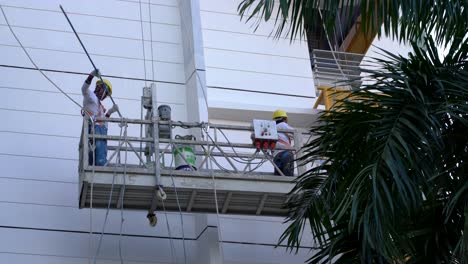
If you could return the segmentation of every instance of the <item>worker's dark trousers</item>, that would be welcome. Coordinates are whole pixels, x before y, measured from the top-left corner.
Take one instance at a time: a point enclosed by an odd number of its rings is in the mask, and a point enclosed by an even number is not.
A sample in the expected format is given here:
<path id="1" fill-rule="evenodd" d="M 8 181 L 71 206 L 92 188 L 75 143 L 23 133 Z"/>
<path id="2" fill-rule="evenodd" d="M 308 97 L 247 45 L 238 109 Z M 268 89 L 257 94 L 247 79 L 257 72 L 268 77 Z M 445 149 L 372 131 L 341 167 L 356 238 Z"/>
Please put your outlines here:
<path id="1" fill-rule="evenodd" d="M 277 167 L 282 171 L 285 176 L 293 176 L 294 174 L 294 156 L 292 152 L 290 151 L 283 151 L 279 153 L 274 157 L 274 162 Z M 281 175 L 275 168 L 274 176 L 275 175 Z"/>
<path id="2" fill-rule="evenodd" d="M 96 148 L 95 149 L 95 157 L 96 165 L 98 166 L 102 166 L 106 164 L 107 160 L 107 140 L 103 139 L 95 139 Z M 94 133 L 97 135 L 107 135 L 107 127 L 98 124 L 94 124 Z M 90 149 L 89 154 L 89 165 L 93 165 L 94 158 L 93 160 L 93 154 L 92 149 Z M 91 126 L 89 128 L 89 133 L 90 143 L 91 147 L 93 143 Z"/>

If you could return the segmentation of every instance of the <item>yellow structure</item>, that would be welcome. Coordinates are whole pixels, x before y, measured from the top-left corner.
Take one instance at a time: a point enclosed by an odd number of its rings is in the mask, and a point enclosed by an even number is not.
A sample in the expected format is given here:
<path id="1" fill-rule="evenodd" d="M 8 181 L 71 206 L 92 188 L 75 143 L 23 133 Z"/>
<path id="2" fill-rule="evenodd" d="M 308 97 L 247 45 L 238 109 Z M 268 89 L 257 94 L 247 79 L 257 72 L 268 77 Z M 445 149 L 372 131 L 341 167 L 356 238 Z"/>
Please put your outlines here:
<path id="1" fill-rule="evenodd" d="M 337 100 L 343 99 L 344 98 L 350 94 L 349 90 L 344 88 L 332 87 L 319 86 L 317 89 L 320 93 L 313 107 L 315 109 L 317 109 L 319 105 L 323 105 L 325 106 L 325 110 L 330 110 Z"/>

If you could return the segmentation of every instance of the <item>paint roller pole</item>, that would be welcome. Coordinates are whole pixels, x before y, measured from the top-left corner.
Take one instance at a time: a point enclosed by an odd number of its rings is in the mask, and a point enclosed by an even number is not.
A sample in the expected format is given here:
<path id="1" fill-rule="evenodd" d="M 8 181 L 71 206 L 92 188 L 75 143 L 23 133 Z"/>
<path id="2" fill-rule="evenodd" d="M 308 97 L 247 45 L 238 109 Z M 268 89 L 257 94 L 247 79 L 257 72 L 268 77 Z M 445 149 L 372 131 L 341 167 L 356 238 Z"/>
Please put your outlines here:
<path id="1" fill-rule="evenodd" d="M 84 45 L 75 29 L 70 20 L 68 16 L 62 6 L 60 4 L 60 9 L 61 9 L 68 22 L 72 29 L 74 33 L 81 45 L 86 54 L 94 69 L 97 70 L 97 68 L 94 63 Z M 113 104 L 115 104 L 115 102 L 111 95 L 109 95 L 110 98 Z M 119 117 L 123 118 L 120 112 L 120 110 L 118 110 Z M 100 80 L 104 83 L 102 78 L 103 77 L 99 76 Z M 106 90 L 107 94 L 108 92 L 108 90 L 106 85 L 105 84 Z"/>

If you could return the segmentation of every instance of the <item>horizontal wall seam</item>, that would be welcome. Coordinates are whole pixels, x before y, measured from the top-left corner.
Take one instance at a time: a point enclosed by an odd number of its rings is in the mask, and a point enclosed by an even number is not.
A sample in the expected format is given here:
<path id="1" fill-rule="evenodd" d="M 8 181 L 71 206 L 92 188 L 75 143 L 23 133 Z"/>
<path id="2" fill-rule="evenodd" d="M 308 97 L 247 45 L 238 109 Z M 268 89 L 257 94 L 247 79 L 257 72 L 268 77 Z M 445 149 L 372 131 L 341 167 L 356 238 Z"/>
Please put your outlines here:
<path id="1" fill-rule="evenodd" d="M 51 232 L 71 233 L 78 234 L 83 234 L 88 235 L 91 233 L 88 231 L 83 231 L 60 229 L 38 228 L 28 227 L 6 226 L 0 226 L 0 228 L 7 229 L 30 230 L 34 231 Z M 219 243 L 233 244 L 252 245 L 272 247 L 288 247 L 285 245 L 280 245 L 267 243 L 245 242 L 223 240 Z M 123 233 L 122 236 L 127 237 L 148 238 L 167 239 L 180 240 L 184 239 L 181 237 L 176 237 L 149 235 L 145 235 L 127 234 Z M 120 233 L 106 232 L 102 234 L 106 236 L 120 236 Z M 185 237 L 185 240 L 192 241 L 197 241 L 200 236 L 193 238 L 189 238 Z M 204 229 L 200 235 L 204 233 L 208 228 L 218 228 L 215 226 L 211 226 L 207 225 Z M 299 246 L 299 248 L 304 249 L 315 249 L 317 248 L 304 246 Z M 92 232 L 93 235 L 101 235 L 101 232 Z"/>
<path id="2" fill-rule="evenodd" d="M 290 94 L 280 93 L 261 91 L 250 90 L 244 89 L 227 87 L 213 86 L 207 86 L 207 88 L 215 89 L 228 90 L 244 92 L 253 93 L 267 94 L 274 95 L 285 96 L 294 97 L 311 99 L 315 99 L 317 97 L 300 95 Z"/>
<path id="3" fill-rule="evenodd" d="M 221 67 L 210 66 L 206 66 L 206 68 L 217 69 L 232 71 L 244 72 L 251 73 L 261 74 L 268 75 L 281 76 L 299 78 L 313 80 L 312 74 L 311 76 L 304 76 L 296 75 L 284 74 L 267 72 L 255 71 L 238 69 Z"/>
<path id="4" fill-rule="evenodd" d="M 209 31 L 222 32 L 227 33 L 244 35 L 261 37 L 269 39 L 277 39 L 274 36 L 270 35 L 259 34 L 242 32 L 235 31 L 231 31 L 218 29 L 202 28 L 202 30 Z M 307 40 L 294 39 L 294 41 L 302 42 L 302 43 L 306 44 L 308 43 Z M 285 40 L 289 40 L 291 39 L 282 37 L 278 39 L 281 39 Z"/>
<path id="5" fill-rule="evenodd" d="M 143 58 L 131 57 L 122 56 L 114 55 L 110 55 L 95 53 L 88 53 L 91 55 L 101 57 L 114 58 L 131 60 L 144 61 L 150 61 L 162 63 L 172 64 L 183 65 L 183 63 L 181 62 L 170 61 L 158 60 L 154 60 L 148 59 L 144 60 Z M 24 48 L 35 50 L 39 50 L 57 52 L 73 54 L 78 54 L 85 55 L 86 53 L 79 51 L 64 50 L 54 49 L 36 47 L 28 46 L 24 46 Z M 0 42 L 0 46 L 8 47 L 12 47 L 21 49 L 21 46 L 17 45 L 5 44 L 1 44 Z"/>
<path id="6" fill-rule="evenodd" d="M 33 89 L 18 87 L 4 86 L 0 86 L 0 89 L 18 90 L 25 91 L 30 91 L 34 92 L 45 93 L 62 94 L 61 92 L 52 90 L 47 90 Z M 141 99 L 130 98 L 122 97 L 117 97 L 113 96 L 113 98 L 120 100 L 133 101 L 141 102 Z M 185 105 L 185 103 L 174 102 L 162 101 L 158 101 L 158 103 L 161 103 L 173 105 Z M 81 98 L 82 94 L 81 93 L 67 92 L 68 95 L 76 96 L 80 96 Z"/>
<path id="7" fill-rule="evenodd" d="M 36 179 L 30 178 L 14 177 L 10 177 L 0 176 L 0 179 L 17 180 L 28 181 L 45 182 L 52 183 L 56 183 L 71 184 L 76 185 L 79 183 L 76 181 L 64 181 L 52 180 Z"/>
<path id="8" fill-rule="evenodd" d="M 249 54 L 266 56 L 273 57 L 277 57 L 294 59 L 308 61 L 313 61 L 309 58 L 299 57 L 284 55 L 280 55 L 268 53 L 264 53 L 247 51 L 238 50 L 228 49 L 218 48 L 214 47 L 204 46 L 204 49 L 213 50 L 224 51 L 236 53 L 240 53 Z"/>
<path id="9" fill-rule="evenodd" d="M 87 33 L 79 32 L 77 33 L 81 36 L 85 35 L 89 36 L 100 37 L 110 38 L 121 39 L 129 40 L 141 42 L 141 38 L 134 38 L 118 36 L 108 35 L 103 34 Z M 33 30 L 44 31 L 57 32 L 73 34 L 75 33 L 73 31 L 65 30 L 50 29 L 26 26 L 15 26 L 13 25 L 10 27 L 14 28 L 33 29 Z M 179 42 L 173 42 L 157 40 L 148 40 L 146 39 L 143 41 L 148 42 L 157 43 L 161 43 L 180 46 L 183 45 Z M 8 25 L 1 23 L 0 22 L 0 26 L 8 27 Z"/>
<path id="10" fill-rule="evenodd" d="M 141 81 L 145 81 L 159 83 L 172 84 L 181 85 L 185 85 L 185 83 L 181 82 L 155 80 L 140 78 L 133 77 L 129 77 L 110 75 L 102 75 L 102 77 L 130 80 Z M 66 71 L 40 68 L 41 71 L 48 72 L 60 73 L 71 74 L 88 76 L 90 74 L 82 72 Z M 0 64 L 0 67 L 11 68 L 37 71 L 37 69 L 33 67 L 24 66 Z"/>
<path id="11" fill-rule="evenodd" d="M 10 153 L 0 152 L 0 156 L 4 156 L 21 157 L 33 158 L 46 159 L 58 160 L 73 161 L 78 161 L 78 159 L 72 158 L 55 157 L 47 156 L 28 155 L 22 154 L 16 154 Z"/>
<path id="12" fill-rule="evenodd" d="M 90 258 L 88 257 L 72 256 L 64 255 L 44 254 L 27 253 L 21 252 L 0 251 L 0 254 L 17 255 L 34 256 L 47 257 L 64 258 L 81 259 L 86 260 Z M 118 262 L 119 260 L 118 258 L 114 258 L 96 257 L 96 260 L 109 260 Z M 144 261 L 135 260 L 131 260 L 131 262 L 137 263 L 148 264 L 155 264 L 154 260 L 150 262 Z M 174 262 L 158 261 L 157 264 L 170 264 Z M 123 259 L 126 261 L 129 259 Z"/>
<path id="13" fill-rule="evenodd" d="M 39 136 L 54 137 L 63 138 L 74 139 L 78 139 L 81 137 L 75 136 L 71 136 L 54 134 L 36 133 L 20 131 L 4 130 L 0 130 L 0 133 L 2 133 L 16 134 L 27 135 Z"/>

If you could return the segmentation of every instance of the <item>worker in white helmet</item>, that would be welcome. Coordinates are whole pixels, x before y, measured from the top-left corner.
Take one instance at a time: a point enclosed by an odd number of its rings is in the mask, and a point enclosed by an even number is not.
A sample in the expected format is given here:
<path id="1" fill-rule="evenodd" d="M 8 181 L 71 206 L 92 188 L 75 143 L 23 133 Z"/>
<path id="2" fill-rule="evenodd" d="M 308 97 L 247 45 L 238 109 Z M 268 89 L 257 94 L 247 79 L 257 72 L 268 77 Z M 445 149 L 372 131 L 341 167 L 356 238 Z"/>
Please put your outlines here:
<path id="1" fill-rule="evenodd" d="M 281 171 L 285 176 L 294 176 L 294 156 L 292 150 L 278 150 L 274 152 L 274 163 Z M 279 130 L 283 129 L 286 130 L 291 130 L 295 129 L 287 123 L 288 117 L 284 110 L 276 110 L 273 114 L 272 119 L 276 121 L 278 131 Z M 290 148 L 292 144 L 291 143 L 293 139 L 293 133 L 288 133 L 278 132 L 278 140 L 275 147 Z M 281 175 L 275 167 L 274 175 Z"/>
<path id="2" fill-rule="evenodd" d="M 107 135 L 107 124 L 108 123 L 96 120 L 97 117 L 110 117 L 112 113 L 117 112 L 119 108 L 117 104 L 114 104 L 107 112 L 101 102 L 108 96 L 112 96 L 112 84 L 106 79 L 96 81 L 96 85 L 93 93 L 89 88 L 91 84 L 93 77 L 98 77 L 99 79 L 101 75 L 98 69 L 95 69 L 89 74 L 82 87 L 83 101 L 83 106 L 82 115 L 88 116 L 94 122 L 94 133 L 98 135 Z M 95 149 L 94 156 L 91 149 L 89 153 L 89 161 L 90 165 L 94 164 L 94 160 L 97 166 L 102 166 L 106 164 L 107 160 L 107 140 L 103 139 L 95 139 Z M 92 133 L 92 128 L 90 125 L 89 129 L 89 133 Z M 90 140 L 91 144 L 92 140 Z"/>

